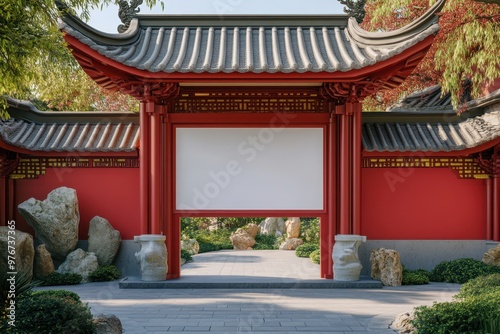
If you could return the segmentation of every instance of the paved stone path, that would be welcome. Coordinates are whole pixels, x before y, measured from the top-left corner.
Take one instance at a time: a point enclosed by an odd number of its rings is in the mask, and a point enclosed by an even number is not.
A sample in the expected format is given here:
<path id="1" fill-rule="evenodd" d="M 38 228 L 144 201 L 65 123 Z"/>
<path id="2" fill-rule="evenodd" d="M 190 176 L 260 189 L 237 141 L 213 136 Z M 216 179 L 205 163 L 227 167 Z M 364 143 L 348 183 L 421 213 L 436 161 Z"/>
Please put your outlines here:
<path id="1" fill-rule="evenodd" d="M 396 315 L 412 310 L 416 305 L 430 305 L 435 301 L 449 301 L 458 291 L 460 285 L 439 283 L 421 286 L 387 287 L 380 289 L 136 289 L 118 289 L 118 281 L 101 283 L 89 283 L 76 286 L 55 287 L 77 292 L 90 306 L 93 313 L 112 313 L 119 317 L 126 333 L 184 333 L 257 333 L 262 334 L 275 333 L 396 333 L 389 328 Z M 232 273 L 249 275 L 271 270 L 252 263 L 252 269 L 234 264 Z M 218 280 L 216 275 L 197 277 L 201 279 Z M 188 275 L 187 270 L 183 269 L 183 274 Z"/>

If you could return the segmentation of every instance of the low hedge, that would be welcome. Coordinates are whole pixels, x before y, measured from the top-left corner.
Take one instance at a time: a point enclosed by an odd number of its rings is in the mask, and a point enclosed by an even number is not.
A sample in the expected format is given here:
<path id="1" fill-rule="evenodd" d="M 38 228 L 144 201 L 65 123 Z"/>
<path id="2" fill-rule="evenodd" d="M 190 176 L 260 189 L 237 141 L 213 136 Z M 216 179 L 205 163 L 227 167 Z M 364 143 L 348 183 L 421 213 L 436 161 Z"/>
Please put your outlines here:
<path id="1" fill-rule="evenodd" d="M 437 265 L 431 272 L 430 280 L 436 282 L 445 282 L 462 284 L 470 280 L 480 276 L 498 273 L 500 273 L 500 267 L 486 264 L 481 261 L 470 258 L 465 258 L 449 261 L 444 261 Z"/>
<path id="2" fill-rule="evenodd" d="M 459 298 L 465 298 L 477 296 L 485 293 L 489 293 L 496 292 L 500 293 L 500 274 L 491 274 L 493 275 L 482 276 L 478 277 L 467 282 L 460 287 L 460 292 L 454 297 Z"/>
<path id="3" fill-rule="evenodd" d="M 500 314 L 500 292 L 487 293 L 461 300 L 457 300 L 452 302 L 436 303 L 431 306 L 422 306 L 415 308 L 415 312 L 416 318 L 412 322 L 419 334 L 448 334 L 471 333 L 484 334 L 484 329 L 485 321 L 491 320 L 492 315 L 497 316 Z"/>
<path id="4" fill-rule="evenodd" d="M 40 286 L 47 286 L 70 285 L 74 285 L 82 283 L 82 276 L 78 274 L 72 273 L 64 273 L 64 274 L 57 272 L 53 272 L 47 276 L 39 277 L 37 278 Z"/>
<path id="5" fill-rule="evenodd" d="M 309 257 L 312 252 L 319 249 L 319 245 L 311 243 L 306 243 L 297 247 L 295 251 L 296 251 L 296 256 L 301 257 Z"/>
<path id="6" fill-rule="evenodd" d="M 90 281 L 97 282 L 107 281 L 111 281 L 117 279 L 121 276 L 121 272 L 120 271 L 116 266 L 112 265 L 107 265 L 109 266 L 102 266 L 90 273 L 88 277 Z"/>
<path id="7" fill-rule="evenodd" d="M 62 290 L 48 290 L 44 291 L 27 292 L 21 296 L 16 303 L 16 318 L 15 327 L 9 326 L 3 318 L 0 324 L 1 333 L 14 333 L 25 334 L 29 333 L 46 334 L 60 333 L 65 334 L 93 334 L 95 329 L 89 307 L 85 304 L 81 302 L 79 296 L 73 292 Z"/>
<path id="8" fill-rule="evenodd" d="M 309 257 L 313 263 L 320 264 L 320 249 L 318 249 L 310 253 Z"/>
<path id="9" fill-rule="evenodd" d="M 429 280 L 430 272 L 427 271 L 423 269 L 413 270 L 403 269 L 402 285 L 419 285 L 428 284 Z"/>

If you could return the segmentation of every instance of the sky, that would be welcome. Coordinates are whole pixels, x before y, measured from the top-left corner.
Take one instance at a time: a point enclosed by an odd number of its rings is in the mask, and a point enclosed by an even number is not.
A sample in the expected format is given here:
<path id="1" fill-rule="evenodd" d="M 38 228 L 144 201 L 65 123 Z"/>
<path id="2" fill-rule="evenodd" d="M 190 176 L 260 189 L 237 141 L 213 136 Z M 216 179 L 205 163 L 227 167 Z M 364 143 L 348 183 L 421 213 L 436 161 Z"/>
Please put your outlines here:
<path id="1" fill-rule="evenodd" d="M 144 4 L 140 6 L 141 14 L 213 14 L 220 15 L 243 14 L 343 14 L 343 6 L 336 0 L 180 0 L 164 0 L 164 11 L 162 12 L 160 4 L 151 10 Z M 110 33 L 117 33 L 116 27 L 121 23 L 118 17 L 118 7 L 112 5 L 101 10 L 95 10 L 91 11 L 91 18 L 88 24 L 99 30 Z"/>

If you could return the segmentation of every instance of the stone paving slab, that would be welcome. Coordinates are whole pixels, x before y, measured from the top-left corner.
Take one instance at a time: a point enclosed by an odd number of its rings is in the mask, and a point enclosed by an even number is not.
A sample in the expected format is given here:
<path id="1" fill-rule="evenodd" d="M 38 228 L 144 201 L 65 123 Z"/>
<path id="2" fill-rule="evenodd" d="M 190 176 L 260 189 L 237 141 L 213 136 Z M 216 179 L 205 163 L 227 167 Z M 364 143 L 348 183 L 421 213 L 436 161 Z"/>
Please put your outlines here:
<path id="1" fill-rule="evenodd" d="M 410 311 L 416 306 L 431 305 L 435 301 L 451 301 L 453 295 L 457 294 L 460 286 L 456 284 L 436 283 L 420 286 L 386 287 L 379 289 L 301 289 L 297 288 L 247 289 L 178 289 L 174 288 L 154 289 L 119 289 L 119 281 L 112 282 L 88 283 L 74 286 L 44 287 L 36 288 L 41 290 L 52 289 L 63 289 L 76 292 L 91 308 L 92 313 L 113 313 L 121 320 L 125 334 L 183 333 L 233 334 L 246 333 L 271 334 L 298 333 L 322 333 L 379 334 L 396 333 L 389 326 L 398 314 Z M 225 254 L 234 262 L 238 261 L 230 254 Z M 313 274 L 310 279 L 318 279 Z M 307 264 L 298 264 L 299 268 Z M 287 265 L 294 266 L 293 262 Z"/>
<path id="2" fill-rule="evenodd" d="M 121 280 L 119 286 L 124 289 L 163 289 L 167 288 L 190 289 L 283 289 L 287 288 L 306 289 L 355 288 L 382 288 L 381 282 L 367 277 L 361 277 L 360 281 L 345 282 L 328 279 L 321 279 L 319 265 L 314 263 L 308 258 L 298 258 L 293 251 L 263 250 L 243 251 L 224 250 L 223 251 L 204 253 L 193 256 L 194 261 L 182 266 L 180 279 L 156 282 L 147 282 L 141 281 L 140 277 L 128 277 Z"/>

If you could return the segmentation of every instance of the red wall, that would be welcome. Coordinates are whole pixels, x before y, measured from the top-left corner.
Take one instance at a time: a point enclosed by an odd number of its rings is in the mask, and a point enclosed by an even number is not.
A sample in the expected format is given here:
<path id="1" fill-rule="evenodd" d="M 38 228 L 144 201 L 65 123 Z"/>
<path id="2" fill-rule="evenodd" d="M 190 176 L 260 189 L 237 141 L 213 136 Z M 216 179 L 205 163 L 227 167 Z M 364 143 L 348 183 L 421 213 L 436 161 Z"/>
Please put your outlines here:
<path id="1" fill-rule="evenodd" d="M 431 239 L 438 240 L 442 239 L 453 240 L 477 240 L 486 239 L 486 180 L 460 179 L 451 169 L 445 168 L 400 168 L 362 168 L 362 234 L 373 240 L 412 239 L 416 240 Z"/>
<path id="2" fill-rule="evenodd" d="M 140 235 L 139 216 L 139 168 L 74 168 L 66 169 L 48 168 L 45 175 L 33 180 L 25 179 L 16 181 L 16 205 L 32 197 L 41 200 L 45 199 L 50 191 L 61 186 L 65 186 L 76 190 L 79 203 L 80 218 L 79 231 L 79 239 L 84 240 L 88 239 L 88 225 L 90 220 L 97 215 L 107 219 L 114 228 L 120 231 L 122 239 L 133 239 L 133 235 Z M 21 216 L 17 212 L 16 225 L 18 229 L 34 233 Z"/>

